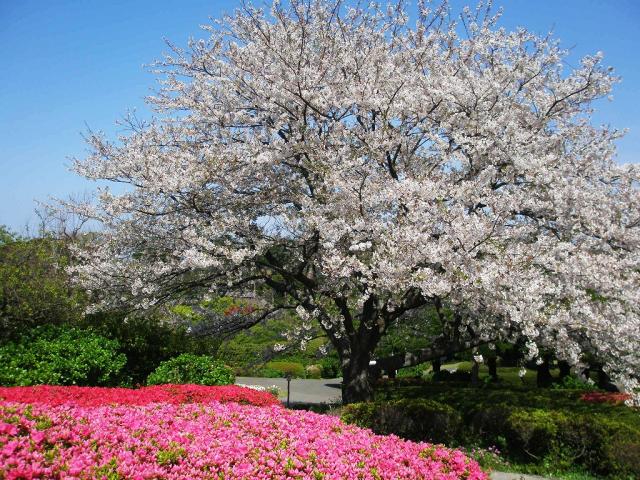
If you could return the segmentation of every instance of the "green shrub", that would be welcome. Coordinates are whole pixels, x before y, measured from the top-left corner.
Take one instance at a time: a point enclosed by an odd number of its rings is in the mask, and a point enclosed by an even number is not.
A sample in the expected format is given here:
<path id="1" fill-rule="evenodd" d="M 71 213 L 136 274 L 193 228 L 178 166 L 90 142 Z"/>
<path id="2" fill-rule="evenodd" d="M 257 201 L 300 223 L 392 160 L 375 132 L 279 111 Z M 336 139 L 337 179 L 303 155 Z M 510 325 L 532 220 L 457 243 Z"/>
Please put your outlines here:
<path id="1" fill-rule="evenodd" d="M 117 340 L 120 346 L 120 351 L 126 355 L 127 362 L 122 372 L 124 384 L 130 385 L 143 384 L 151 372 L 155 370 L 161 362 L 168 360 L 184 353 L 189 353 L 197 355 L 210 354 L 216 350 L 221 340 L 208 337 L 190 335 L 185 327 L 170 324 L 160 315 L 146 315 L 142 316 L 128 315 L 117 312 L 105 312 L 88 316 L 83 321 L 89 326 L 104 336 Z"/>
<path id="2" fill-rule="evenodd" d="M 119 345 L 117 341 L 108 339 L 90 330 L 59 326 L 40 326 L 32 329 L 17 340 L 0 346 L 0 384 L 10 386 L 24 386 L 40 384 L 59 385 L 108 386 L 116 384 L 122 368 L 126 362 L 126 356 L 118 351 Z"/>
<path id="3" fill-rule="evenodd" d="M 441 371 L 433 373 L 431 377 L 433 381 L 438 382 L 462 382 L 469 383 L 471 380 L 471 375 L 469 371 L 460 370 L 450 371 L 446 369 L 442 369 Z"/>
<path id="4" fill-rule="evenodd" d="M 398 378 L 423 378 L 427 373 L 429 371 L 430 365 L 426 363 L 422 363 L 424 364 L 415 365 L 411 367 L 407 367 L 399 369 L 396 374 Z"/>
<path id="5" fill-rule="evenodd" d="M 629 478 L 640 478 L 640 431 L 629 427 L 625 425 L 617 425 L 614 432 L 612 432 L 603 446 L 602 455 L 602 463 L 600 466 L 605 471 L 613 472 L 621 477 L 626 476 Z M 597 471 L 597 466 L 593 464 L 592 468 Z"/>
<path id="6" fill-rule="evenodd" d="M 205 385 L 225 385 L 234 383 L 235 379 L 233 372 L 221 362 L 205 355 L 183 354 L 161 363 L 147 378 L 147 385 L 168 384 L 183 384 L 187 383 Z"/>
<path id="7" fill-rule="evenodd" d="M 279 377 L 285 377 L 286 375 L 290 375 L 294 378 L 305 378 L 305 370 L 304 366 L 300 363 L 296 362 L 278 361 L 271 361 L 266 364 L 266 371 L 277 372 Z"/>
<path id="8" fill-rule="evenodd" d="M 505 435 L 510 453 L 521 456 L 528 460 L 541 458 L 559 447 L 558 433 L 561 428 L 565 426 L 567 420 L 565 415 L 559 411 L 536 409 L 527 410 L 517 409 L 509 413 L 505 423 Z"/>
<path id="9" fill-rule="evenodd" d="M 597 391 L 601 390 L 593 383 L 590 383 L 585 381 L 580 378 L 573 376 L 569 375 L 554 383 L 551 386 L 552 389 L 578 390 L 590 392 L 593 391 Z"/>
<path id="10" fill-rule="evenodd" d="M 309 366 L 305 367 L 305 372 L 306 378 L 313 379 L 320 379 L 322 376 L 322 367 L 319 365 L 307 365 Z"/>
<path id="11" fill-rule="evenodd" d="M 495 445 L 507 452 L 510 457 L 524 463 L 539 464 L 544 462 L 554 465 L 558 470 L 569 469 L 577 464 L 599 475 L 614 478 L 640 478 L 640 418 L 630 424 L 607 414 L 579 414 L 566 410 L 551 410 L 500 406 L 481 410 L 474 415 L 471 427 L 476 439 L 484 441 L 485 445 Z"/>
<path id="12" fill-rule="evenodd" d="M 266 367 L 264 367 L 257 370 L 256 376 L 260 377 L 269 378 L 282 378 L 286 375 L 283 372 Z M 252 375 L 254 374 L 250 375 L 248 376 L 254 376 Z"/>
<path id="13" fill-rule="evenodd" d="M 467 414 L 468 418 L 466 424 L 473 437 L 481 440 L 484 445 L 489 446 L 495 446 L 502 450 L 506 450 L 506 440 L 505 436 L 507 420 L 514 408 L 503 405 L 487 408 L 481 408 L 471 414 Z"/>
<path id="14" fill-rule="evenodd" d="M 340 361 L 337 357 L 333 356 L 324 357 L 320 360 L 320 364 L 322 368 L 322 378 L 336 378 L 341 376 L 341 366 Z"/>
<path id="15" fill-rule="evenodd" d="M 581 390 L 538 389 L 522 388 L 518 389 L 489 386 L 483 388 L 453 387 L 449 384 L 405 385 L 399 381 L 379 383 L 376 396 L 392 402 L 400 398 L 427 398 L 452 407 L 462 415 L 464 425 L 454 443 L 487 447 L 498 447 L 510 460 L 518 463 L 531 473 L 548 474 L 578 469 L 586 469 L 598 478 L 632 479 L 640 478 L 640 412 L 625 406 L 587 403 L 580 400 Z"/>
<path id="16" fill-rule="evenodd" d="M 461 417 L 453 408 L 431 400 L 417 399 L 405 399 L 391 402 L 361 403 L 347 405 L 342 412 L 342 420 L 347 423 L 352 423 L 365 428 L 369 428 L 379 434 L 394 434 L 409 440 L 451 444 L 456 443 L 460 435 L 462 423 Z"/>

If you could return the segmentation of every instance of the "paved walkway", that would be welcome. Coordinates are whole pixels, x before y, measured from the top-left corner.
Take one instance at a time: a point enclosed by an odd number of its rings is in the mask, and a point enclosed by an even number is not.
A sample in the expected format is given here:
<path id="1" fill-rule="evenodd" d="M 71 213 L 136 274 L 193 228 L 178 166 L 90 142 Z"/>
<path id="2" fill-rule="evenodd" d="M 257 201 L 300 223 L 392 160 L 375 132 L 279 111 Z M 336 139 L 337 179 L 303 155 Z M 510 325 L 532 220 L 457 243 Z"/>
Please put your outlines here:
<path id="1" fill-rule="evenodd" d="M 292 379 L 290 386 L 290 402 L 295 403 L 321 404 L 324 403 L 339 403 L 341 400 L 341 378 L 334 379 Z M 286 400 L 287 390 L 287 380 L 282 378 L 236 377 L 236 384 L 268 386 L 277 385 L 280 389 L 279 399 Z"/>
<path id="2" fill-rule="evenodd" d="M 551 480 L 547 477 L 543 477 L 534 475 L 528 475 L 515 473 L 495 472 L 495 471 L 491 473 L 491 479 L 494 480 Z"/>

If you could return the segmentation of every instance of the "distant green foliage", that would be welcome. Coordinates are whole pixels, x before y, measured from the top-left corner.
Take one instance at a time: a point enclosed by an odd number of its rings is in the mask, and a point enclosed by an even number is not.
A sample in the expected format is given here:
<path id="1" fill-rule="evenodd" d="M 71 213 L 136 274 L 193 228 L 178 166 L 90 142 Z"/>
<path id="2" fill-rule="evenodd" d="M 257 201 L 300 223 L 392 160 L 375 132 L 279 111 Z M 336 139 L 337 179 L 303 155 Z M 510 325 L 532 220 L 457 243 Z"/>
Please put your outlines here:
<path id="1" fill-rule="evenodd" d="M 287 331 L 293 324 L 293 320 L 286 318 L 276 318 L 263 323 L 258 324 L 247 330 L 239 333 L 221 345 L 217 356 L 239 371 L 244 371 L 251 374 L 250 370 L 264 363 L 266 354 L 271 350 L 274 345 L 282 341 L 282 332 Z"/>
<path id="2" fill-rule="evenodd" d="M 429 363 L 421 363 L 423 364 L 416 365 L 409 367 L 402 368 L 396 371 L 397 377 L 404 377 L 421 378 L 425 376 L 431 367 Z"/>
<path id="3" fill-rule="evenodd" d="M 306 378 L 311 379 L 318 379 L 322 378 L 322 368 L 321 366 L 316 364 L 312 364 L 305 367 L 305 374 Z"/>
<path id="4" fill-rule="evenodd" d="M 336 378 L 341 376 L 341 366 L 340 361 L 335 354 L 324 357 L 320 360 L 320 364 L 322 368 L 322 378 Z"/>
<path id="5" fill-rule="evenodd" d="M 300 318 L 293 312 L 285 312 L 279 316 L 271 318 L 237 334 L 220 345 L 216 356 L 232 367 L 237 375 L 248 376 L 279 377 L 284 376 L 281 371 L 273 370 L 267 365 L 268 361 L 289 362 L 299 363 L 305 368 L 311 365 L 318 365 L 322 367 L 321 378 L 335 378 L 341 375 L 340 363 L 335 352 L 331 350 L 327 355 L 323 350 L 328 341 L 326 337 L 322 336 L 320 331 L 314 333 L 319 336 L 309 341 L 304 349 L 294 343 L 288 345 L 284 351 L 275 352 L 273 346 L 283 342 L 283 333 L 290 331 L 300 324 Z M 235 300 L 230 297 L 220 297 L 201 304 L 206 308 L 210 308 L 220 313 L 241 311 L 249 305 Z M 181 316 L 189 316 L 188 311 L 182 311 Z M 314 372 L 311 376 L 317 376 Z"/>
<path id="6" fill-rule="evenodd" d="M 230 308 L 239 303 L 232 296 L 217 296 L 204 302 L 203 301 L 203 306 L 216 312 L 217 313 L 222 314 Z"/>
<path id="7" fill-rule="evenodd" d="M 284 377 L 289 375 L 293 378 L 306 378 L 305 366 L 300 363 L 295 362 L 279 361 L 271 361 L 266 364 L 266 368 L 267 372 L 276 372 L 278 377 Z"/>
<path id="8" fill-rule="evenodd" d="M 204 355 L 182 354 L 181 355 L 161 363 L 147 378 L 147 385 L 168 384 L 189 384 L 212 385 L 225 385 L 234 383 L 235 379 L 233 372 L 220 361 L 216 360 L 209 356 Z"/>
<path id="9" fill-rule="evenodd" d="M 56 385 L 112 385 L 117 383 L 121 371 L 126 362 L 126 356 L 118 351 L 119 345 L 117 341 L 110 340 L 92 331 L 72 327 L 40 326 L 33 329 L 16 340 L 0 346 L 0 384 L 8 386 L 45 384 Z"/>
<path id="10" fill-rule="evenodd" d="M 0 225 L 0 246 L 16 241 L 19 237 L 8 229 L 5 225 Z"/>
<path id="11" fill-rule="evenodd" d="M 420 315 L 414 317 L 393 325 L 385 334 L 380 341 L 375 351 L 375 356 L 380 358 L 407 351 L 415 351 L 430 346 L 432 338 L 442 333 L 442 323 L 439 319 L 435 310 L 429 307 L 422 310 Z M 445 317 L 451 314 L 449 312 L 444 312 Z"/>
<path id="12" fill-rule="evenodd" d="M 267 359 L 278 361 L 292 361 L 306 366 L 320 363 L 323 367 L 323 375 L 327 372 L 333 379 L 337 370 L 333 367 L 326 369 L 323 360 L 323 356 L 320 352 L 320 347 L 326 343 L 326 338 L 322 337 L 311 340 L 303 351 L 295 345 L 282 352 L 273 352 L 273 346 L 283 342 L 283 333 L 289 331 L 299 324 L 300 320 L 296 315 L 290 314 L 283 315 L 258 324 L 235 335 L 230 339 L 221 344 L 216 356 L 232 367 L 238 375 L 254 376 L 258 375 L 274 377 L 281 375 L 277 372 L 269 369 L 265 364 Z M 338 362 L 334 353 L 330 362 Z M 236 308 L 232 306 L 227 308 Z"/>
<path id="13" fill-rule="evenodd" d="M 127 362 L 123 370 L 123 384 L 128 385 L 143 384 L 151 372 L 155 370 L 161 362 L 165 361 L 184 353 L 189 353 L 197 355 L 214 354 L 220 343 L 220 339 L 209 337 L 196 337 L 189 335 L 184 326 L 178 326 L 165 323 L 160 315 L 152 315 L 148 314 L 144 316 L 126 315 L 118 312 L 109 312 L 87 317 L 83 323 L 90 326 L 105 336 L 117 340 L 120 345 L 120 351 L 126 355 Z"/>
<path id="14" fill-rule="evenodd" d="M 65 270 L 70 258 L 68 249 L 69 245 L 64 241 L 51 238 L 24 239 L 11 234 L 5 229 L 0 229 L 0 339 L 17 338 L 27 328 L 38 325 L 72 323 L 80 319 L 86 306 L 86 296 L 82 291 L 73 287 Z"/>
<path id="15" fill-rule="evenodd" d="M 456 382 L 469 383 L 471 380 L 471 375 L 469 371 L 459 370 L 452 371 L 444 369 L 440 370 L 442 371 L 432 373 L 431 379 L 436 382 Z"/>

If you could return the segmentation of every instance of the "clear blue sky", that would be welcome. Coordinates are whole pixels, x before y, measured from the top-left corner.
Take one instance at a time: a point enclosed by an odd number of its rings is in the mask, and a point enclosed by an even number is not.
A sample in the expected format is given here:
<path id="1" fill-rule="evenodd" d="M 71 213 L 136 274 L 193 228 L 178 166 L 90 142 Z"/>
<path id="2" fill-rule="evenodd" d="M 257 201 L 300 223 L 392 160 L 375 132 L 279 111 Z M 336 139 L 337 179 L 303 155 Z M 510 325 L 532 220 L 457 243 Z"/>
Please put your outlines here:
<path id="1" fill-rule="evenodd" d="M 81 135 L 86 125 L 111 135 L 117 132 L 114 122 L 129 109 L 136 108 L 142 115 L 146 111 L 143 99 L 155 85 L 155 78 L 141 66 L 159 57 L 166 48 L 163 37 L 184 45 L 190 36 L 202 36 L 198 26 L 234 8 L 240 2 L 232 0 L 126 0 L 92 1 L 70 0 L 0 0 L 0 164 L 0 223 L 20 231 L 29 223 L 35 225 L 34 200 L 45 200 L 50 196 L 79 194 L 92 189 L 92 185 L 68 171 L 69 157 L 84 155 L 85 147 Z M 602 50 L 606 61 L 623 79 L 614 92 L 614 102 L 601 102 L 594 121 L 631 130 L 618 145 L 620 162 L 640 162 L 640 2 L 632 0 L 497 0 L 495 4 L 505 9 L 501 23 L 507 28 L 523 26 L 542 34 L 552 28 L 565 47 L 574 47 L 571 59 L 575 65 L 579 56 Z M 462 0 L 453 0 L 455 6 L 467 4 Z"/>

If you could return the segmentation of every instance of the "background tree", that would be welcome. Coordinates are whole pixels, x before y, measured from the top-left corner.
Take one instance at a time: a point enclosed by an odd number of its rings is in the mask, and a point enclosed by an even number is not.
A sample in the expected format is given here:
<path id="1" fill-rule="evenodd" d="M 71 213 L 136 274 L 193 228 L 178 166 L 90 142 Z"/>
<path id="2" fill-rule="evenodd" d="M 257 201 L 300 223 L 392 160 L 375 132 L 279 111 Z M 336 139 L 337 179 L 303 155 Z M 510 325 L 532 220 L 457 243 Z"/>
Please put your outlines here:
<path id="1" fill-rule="evenodd" d="M 37 325 L 71 323 L 79 321 L 86 306 L 87 299 L 82 290 L 73 286 L 71 280 L 65 270 L 70 261 L 69 243 L 49 236 L 37 238 L 24 238 L 0 227 L 0 339 L 23 333 L 28 329 Z"/>
<path id="2" fill-rule="evenodd" d="M 446 7 L 420 3 L 414 25 L 401 3 L 387 9 L 356 6 L 328 0 L 294 0 L 286 5 L 276 1 L 269 12 L 247 6 L 206 29 L 209 39 L 190 41 L 187 49 L 176 48 L 154 67 L 162 79 L 161 90 L 148 100 L 160 116 L 148 123 L 128 119 L 132 132 L 114 143 L 95 133 L 88 138 L 94 152 L 74 166 L 84 177 L 128 184 L 122 194 L 100 189 L 97 205 L 75 204 L 75 209 L 105 226 L 97 242 L 83 252 L 85 263 L 73 270 L 86 287 L 103 297 L 97 308 L 133 302 L 144 308 L 162 302 L 179 301 L 211 291 L 233 294 L 248 290 L 265 293 L 264 314 L 283 308 L 297 308 L 303 329 L 318 321 L 342 360 L 344 402 L 371 398 L 372 390 L 366 372 L 371 355 L 384 333 L 408 312 L 427 305 L 455 312 L 459 332 L 477 339 L 526 338 L 530 357 L 536 357 L 539 346 L 553 348 L 561 358 L 575 364 L 584 350 L 593 352 L 613 375 L 629 380 L 638 375 L 639 295 L 638 233 L 640 226 L 637 166 L 614 164 L 614 141 L 621 133 L 589 124 L 591 102 L 608 95 L 616 78 L 601 63 L 601 54 L 585 57 L 575 69 L 565 70 L 565 53 L 551 37 L 540 37 L 520 28 L 512 33 L 496 27 L 497 17 L 481 6 L 456 16 Z"/>

